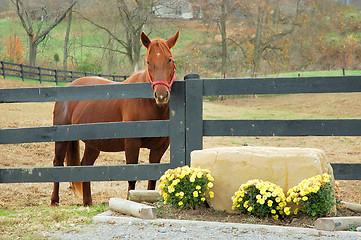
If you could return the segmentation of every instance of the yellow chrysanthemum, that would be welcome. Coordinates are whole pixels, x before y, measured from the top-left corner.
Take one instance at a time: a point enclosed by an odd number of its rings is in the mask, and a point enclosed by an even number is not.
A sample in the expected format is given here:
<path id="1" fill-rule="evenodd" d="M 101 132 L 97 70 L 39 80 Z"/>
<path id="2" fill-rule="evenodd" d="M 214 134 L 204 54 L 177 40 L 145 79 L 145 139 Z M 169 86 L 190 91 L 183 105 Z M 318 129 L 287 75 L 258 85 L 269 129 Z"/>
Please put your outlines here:
<path id="1" fill-rule="evenodd" d="M 297 207 L 294 211 L 294 215 L 298 215 L 297 214 L 299 210 Z"/>
<path id="2" fill-rule="evenodd" d="M 284 209 L 284 213 L 287 215 L 290 215 L 290 207 L 285 207 Z"/>
<path id="3" fill-rule="evenodd" d="M 210 191 L 209 194 L 210 198 L 214 198 L 214 192 Z"/>

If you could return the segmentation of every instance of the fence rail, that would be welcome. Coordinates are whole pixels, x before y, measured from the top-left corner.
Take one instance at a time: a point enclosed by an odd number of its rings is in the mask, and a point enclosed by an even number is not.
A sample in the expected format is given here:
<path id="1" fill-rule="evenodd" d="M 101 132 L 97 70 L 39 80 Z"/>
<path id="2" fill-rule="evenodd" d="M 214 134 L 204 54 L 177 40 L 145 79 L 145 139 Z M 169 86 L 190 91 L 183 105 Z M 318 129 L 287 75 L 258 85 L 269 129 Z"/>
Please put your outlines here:
<path id="1" fill-rule="evenodd" d="M 312 119 L 274 120 L 203 120 L 202 112 L 203 106 L 202 96 L 215 95 L 266 94 L 325 93 L 348 92 L 361 92 L 361 76 L 318 77 L 281 78 L 241 79 L 199 79 L 199 75 L 193 74 L 186 77 L 186 154 L 186 163 L 190 165 L 190 155 L 191 151 L 203 148 L 203 136 L 361 136 L 361 119 Z M 332 163 L 335 178 L 341 180 L 361 180 L 361 163 Z"/>
<path id="2" fill-rule="evenodd" d="M 202 112 L 203 106 L 203 96 L 208 95 L 270 94 L 309 93 L 361 92 L 361 76 L 319 77 L 292 78 L 252 79 L 199 79 L 199 75 L 193 74 L 185 77 L 185 81 L 176 81 L 173 86 L 171 94 L 171 101 L 170 120 L 162 121 L 132 122 L 86 124 L 70 126 L 69 125 L 33 128 L 7 129 L 0 129 L 0 144 L 6 144 L 30 142 L 60 141 L 82 139 L 103 139 L 110 138 L 143 137 L 170 136 L 170 163 L 115 166 L 77 167 L 37 168 L 0 168 L 0 183 L 25 182 L 111 181 L 126 180 L 156 180 L 169 168 L 190 164 L 190 151 L 203 148 L 203 136 L 361 136 L 361 119 L 313 119 L 277 120 L 203 120 Z M 55 87 L 45 88 L 11 89 L 0 89 L 0 103 L 65 101 L 99 99 L 136 98 L 150 98 L 153 94 L 151 87 L 146 83 L 140 84 L 119 84 L 104 86 Z M 332 163 L 335 178 L 342 180 L 361 180 L 361 163 Z"/>
<path id="3" fill-rule="evenodd" d="M 0 61 L 0 74 L 5 78 L 9 76 L 18 77 L 22 79 L 22 80 L 27 79 L 39 81 L 39 83 L 48 82 L 54 82 L 57 86 L 61 82 L 71 82 L 78 78 L 86 76 L 97 76 L 107 78 L 114 81 L 123 81 L 129 76 L 117 75 L 95 74 L 94 73 L 73 71 L 69 71 L 37 67 L 20 64 L 17 64 L 8 62 Z"/>

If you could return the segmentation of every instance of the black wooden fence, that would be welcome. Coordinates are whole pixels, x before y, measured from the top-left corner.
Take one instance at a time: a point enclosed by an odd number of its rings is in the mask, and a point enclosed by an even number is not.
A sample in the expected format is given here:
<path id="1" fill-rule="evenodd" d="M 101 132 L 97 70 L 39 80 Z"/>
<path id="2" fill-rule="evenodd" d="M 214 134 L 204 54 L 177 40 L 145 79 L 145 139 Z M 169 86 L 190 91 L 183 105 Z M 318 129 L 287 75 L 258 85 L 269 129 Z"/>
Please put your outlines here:
<path id="1" fill-rule="evenodd" d="M 78 78 L 86 76 L 95 76 L 104 77 L 114 81 L 123 81 L 129 76 L 114 75 L 98 74 L 86 72 L 69 71 L 37 67 L 20 64 L 17 64 L 8 62 L 0 61 L 0 76 L 3 76 L 5 78 L 9 76 L 18 77 L 24 81 L 24 79 L 29 79 L 39 81 L 39 83 L 48 82 L 52 82 L 57 85 L 61 82 L 69 82 L 73 81 Z"/>
<path id="2" fill-rule="evenodd" d="M 36 128 L 6 129 L 0 129 L 0 144 L 58 141 L 85 139 L 170 136 L 171 143 L 170 154 L 170 163 L 111 166 L 79 167 L 19 168 L 0 168 L 0 183 L 29 182 L 107 181 L 158 179 L 166 169 L 190 163 L 190 151 L 197 149 L 202 149 L 202 136 L 361 136 L 361 119 L 272 120 L 202 120 L 202 104 L 203 96 L 210 95 L 269 94 L 320 93 L 347 92 L 361 92 L 361 76 L 326 77 L 245 79 L 199 79 L 199 75 L 192 74 L 185 77 L 185 81 L 176 81 L 172 90 L 170 120 L 164 121 L 104 123 L 56 126 Z M 44 102 L 97 99 L 138 98 L 152 98 L 152 90 L 148 83 L 142 84 L 132 84 L 89 86 L 60 88 L 0 89 L 0 103 L 27 102 Z M 336 179 L 343 180 L 361 180 L 361 163 L 333 163 L 334 174 Z"/>
<path id="3" fill-rule="evenodd" d="M 137 180 L 159 179 L 162 174 L 168 169 L 184 165 L 185 146 L 184 137 L 185 122 L 184 117 L 184 82 L 179 82 L 172 87 L 172 96 L 170 120 L 126 122 L 85 124 L 13 129 L 0 129 L 0 144 L 7 144 L 37 142 L 45 142 L 87 139 L 124 138 L 131 137 L 157 137 L 170 136 L 171 152 L 170 163 L 156 164 L 122 165 L 118 166 L 66 167 L 16 168 L 0 168 L 0 183 L 33 182 L 104 181 Z M 9 89 L 0 89 L 0 103 L 65 101 L 72 100 L 141 98 L 153 98 L 153 91 L 150 85 L 145 83 L 137 84 L 124 84 L 88 86 Z"/>

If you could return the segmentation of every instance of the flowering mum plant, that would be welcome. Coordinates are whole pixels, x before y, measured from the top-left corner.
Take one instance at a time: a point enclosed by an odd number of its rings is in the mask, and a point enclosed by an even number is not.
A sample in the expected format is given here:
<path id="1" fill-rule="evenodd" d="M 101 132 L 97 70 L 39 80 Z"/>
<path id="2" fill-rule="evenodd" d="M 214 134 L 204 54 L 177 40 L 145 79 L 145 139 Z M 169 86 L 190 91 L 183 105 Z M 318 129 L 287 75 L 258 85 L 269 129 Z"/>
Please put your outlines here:
<path id="1" fill-rule="evenodd" d="M 255 180 L 250 180 L 246 183 L 241 185 L 239 189 L 232 198 L 233 204 L 232 210 L 237 209 L 244 213 L 257 215 L 261 217 L 267 217 L 271 216 L 276 220 L 283 214 L 290 215 L 290 208 L 286 206 L 286 198 L 282 188 L 275 184 L 270 182 L 254 179 Z"/>
<path id="2" fill-rule="evenodd" d="M 297 214 L 298 212 L 302 212 L 312 216 L 324 216 L 333 212 L 332 207 L 339 203 L 340 200 L 337 199 L 335 195 L 334 188 L 330 181 L 331 177 L 329 174 L 324 173 L 323 175 L 318 175 L 314 177 L 309 178 L 302 181 L 297 185 L 290 189 L 287 193 L 287 202 L 291 202 L 295 203 L 299 207 L 294 209 L 294 214 Z"/>
<path id="3" fill-rule="evenodd" d="M 182 209 L 190 208 L 194 209 L 198 207 L 203 203 L 204 203 L 207 197 L 212 198 L 214 197 L 214 193 L 210 190 L 207 195 L 206 191 L 212 188 L 214 179 L 211 175 L 211 172 L 208 170 L 197 168 L 190 168 L 188 165 L 183 167 L 179 167 L 175 169 L 171 169 L 167 170 L 160 180 L 160 184 L 158 188 L 160 192 L 164 199 L 164 204 L 168 204 Z"/>

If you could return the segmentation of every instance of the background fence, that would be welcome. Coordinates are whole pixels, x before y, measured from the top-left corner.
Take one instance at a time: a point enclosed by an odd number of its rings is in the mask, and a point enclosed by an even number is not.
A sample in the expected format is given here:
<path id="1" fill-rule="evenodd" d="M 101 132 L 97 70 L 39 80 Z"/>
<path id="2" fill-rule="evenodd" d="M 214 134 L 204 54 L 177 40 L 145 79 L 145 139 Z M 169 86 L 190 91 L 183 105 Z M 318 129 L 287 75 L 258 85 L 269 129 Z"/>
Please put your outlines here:
<path id="1" fill-rule="evenodd" d="M 361 92 L 361 76 L 327 77 L 281 78 L 239 79 L 199 79 L 199 75 L 192 74 L 185 77 L 185 81 L 176 81 L 173 86 L 171 100 L 170 120 L 163 121 L 105 123 L 56 126 L 35 128 L 5 129 L 0 129 L 0 144 L 75 140 L 80 139 L 90 139 L 170 136 L 170 163 L 162 164 L 149 164 L 118 166 L 68 167 L 32 168 L 0 168 L 0 183 L 23 182 L 102 181 L 159 179 L 166 169 L 190 163 L 190 151 L 197 149 L 202 149 L 203 136 L 361 136 L 361 119 L 263 120 L 203 120 L 202 113 L 203 96 L 210 95 L 270 94 L 319 93 L 350 92 Z M 38 88 L 20 89 L 0 89 L 0 103 L 25 102 L 66 101 L 96 99 L 138 98 L 151 98 L 153 93 L 149 83 L 125 84 L 95 86 Z M 361 163 L 333 163 L 334 174 L 336 179 L 343 180 L 361 180 Z"/>
<path id="2" fill-rule="evenodd" d="M 61 82 L 69 82 L 73 81 L 78 78 L 86 76 L 95 76 L 104 77 L 114 81 L 123 81 L 129 76 L 115 75 L 95 74 L 93 73 L 85 72 L 69 71 L 53 69 L 39 67 L 35 67 L 21 64 L 17 64 L 8 62 L 0 61 L 0 73 L 5 79 L 7 76 L 20 77 L 24 82 L 24 79 L 29 79 L 39 81 L 39 83 L 46 82 L 52 82 L 57 85 Z"/>

